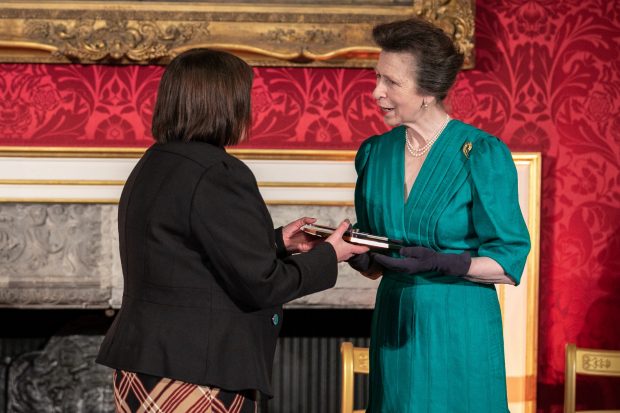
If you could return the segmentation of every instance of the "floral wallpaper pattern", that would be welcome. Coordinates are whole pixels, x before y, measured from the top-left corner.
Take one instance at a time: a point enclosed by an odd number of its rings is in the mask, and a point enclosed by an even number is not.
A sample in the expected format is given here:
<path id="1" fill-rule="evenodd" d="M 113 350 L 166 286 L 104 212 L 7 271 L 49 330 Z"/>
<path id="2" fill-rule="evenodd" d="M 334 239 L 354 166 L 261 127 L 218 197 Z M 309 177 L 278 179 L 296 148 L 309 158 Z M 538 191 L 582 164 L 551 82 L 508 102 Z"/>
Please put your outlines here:
<path id="1" fill-rule="evenodd" d="M 571 341 L 583 346 L 620 350 L 620 148 L 620 0 L 479 0 L 476 6 L 476 69 L 461 73 L 448 101 L 452 115 L 501 137 L 515 151 L 539 151 L 543 154 L 538 382 L 538 411 L 543 412 L 562 412 L 564 344 Z M 0 64 L 0 145 L 127 147 L 146 147 L 152 142 L 149 129 L 157 86 L 163 67 L 154 66 L 38 65 Z M 364 138 L 387 130 L 370 94 L 375 81 L 372 69 L 256 68 L 252 102 L 254 122 L 251 138 L 243 146 L 257 148 L 356 149 Z M 584 398 L 577 401 L 592 408 L 618 407 L 617 383 L 584 382 Z"/>

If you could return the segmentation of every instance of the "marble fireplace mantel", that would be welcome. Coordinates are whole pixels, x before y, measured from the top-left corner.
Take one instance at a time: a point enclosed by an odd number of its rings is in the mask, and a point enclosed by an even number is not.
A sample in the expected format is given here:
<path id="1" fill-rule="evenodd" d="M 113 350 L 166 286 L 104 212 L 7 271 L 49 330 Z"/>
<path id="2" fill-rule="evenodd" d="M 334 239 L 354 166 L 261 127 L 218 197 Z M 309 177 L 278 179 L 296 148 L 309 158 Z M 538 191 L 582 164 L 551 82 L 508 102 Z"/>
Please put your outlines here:
<path id="1" fill-rule="evenodd" d="M 3 148 L 0 152 L 0 307 L 25 308 L 92 308 L 115 309 L 120 307 L 122 296 L 122 274 L 118 252 L 117 203 L 126 178 L 143 151 L 128 149 L 91 151 L 67 148 L 63 150 L 40 148 Z M 275 226 L 283 225 L 302 216 L 316 217 L 320 223 L 334 226 L 347 217 L 354 223 L 353 192 L 356 176 L 353 164 L 354 151 L 334 151 L 240 150 L 230 151 L 245 161 L 256 176 L 262 194 L 268 204 Z M 339 278 L 335 288 L 295 300 L 288 307 L 337 308 L 373 308 L 377 282 L 366 279 L 343 263 L 339 269 Z"/>
<path id="2" fill-rule="evenodd" d="M 118 251 L 117 214 L 117 205 L 74 203 L 0 203 L 0 306 L 18 308 L 90 308 L 115 309 L 120 307 L 122 294 L 122 275 Z M 377 283 L 362 277 L 346 265 L 340 265 L 338 283 L 333 289 L 301 298 L 289 304 L 289 307 L 341 308 L 372 308 Z M 304 215 L 317 217 L 321 222 L 336 223 L 345 218 L 354 216 L 353 208 L 344 206 L 269 205 L 276 227 Z"/>

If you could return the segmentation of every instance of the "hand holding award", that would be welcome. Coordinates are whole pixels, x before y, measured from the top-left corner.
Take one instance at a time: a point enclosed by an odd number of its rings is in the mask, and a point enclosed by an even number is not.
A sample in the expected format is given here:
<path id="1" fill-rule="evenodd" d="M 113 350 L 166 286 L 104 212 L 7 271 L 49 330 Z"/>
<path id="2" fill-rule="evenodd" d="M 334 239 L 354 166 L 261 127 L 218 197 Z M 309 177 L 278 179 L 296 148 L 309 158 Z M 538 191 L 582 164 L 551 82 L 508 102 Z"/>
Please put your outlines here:
<path id="1" fill-rule="evenodd" d="M 402 241 L 398 240 L 390 239 L 386 237 L 374 235 L 357 230 L 357 229 L 350 228 L 342 234 L 344 240 L 353 244 L 364 245 L 373 249 L 388 249 L 399 250 L 403 245 Z M 303 226 L 302 229 L 305 233 L 319 237 L 324 238 L 328 237 L 334 233 L 335 228 L 314 223 Z"/>

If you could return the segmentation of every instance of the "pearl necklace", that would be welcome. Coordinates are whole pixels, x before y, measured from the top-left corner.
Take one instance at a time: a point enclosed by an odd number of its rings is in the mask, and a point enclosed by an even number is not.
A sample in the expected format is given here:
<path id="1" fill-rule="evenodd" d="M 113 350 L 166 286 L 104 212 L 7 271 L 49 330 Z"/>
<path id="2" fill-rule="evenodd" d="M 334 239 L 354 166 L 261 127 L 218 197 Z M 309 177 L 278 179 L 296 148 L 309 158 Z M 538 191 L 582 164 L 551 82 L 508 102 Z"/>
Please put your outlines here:
<path id="1" fill-rule="evenodd" d="M 405 136 L 406 146 L 408 150 L 413 157 L 421 157 L 426 154 L 443 131 L 447 125 L 450 119 L 450 115 L 446 115 L 446 120 L 439 128 L 432 138 L 423 146 L 419 148 L 414 148 L 412 142 L 409 137 L 408 129 L 409 128 L 405 127 Z"/>

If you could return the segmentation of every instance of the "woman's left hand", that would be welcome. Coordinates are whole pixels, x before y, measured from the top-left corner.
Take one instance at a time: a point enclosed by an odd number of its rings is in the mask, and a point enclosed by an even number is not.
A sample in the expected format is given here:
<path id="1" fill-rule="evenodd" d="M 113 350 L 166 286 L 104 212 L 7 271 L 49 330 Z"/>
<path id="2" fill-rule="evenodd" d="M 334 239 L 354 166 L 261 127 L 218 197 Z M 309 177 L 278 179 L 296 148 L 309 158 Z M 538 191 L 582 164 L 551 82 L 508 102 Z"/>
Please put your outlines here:
<path id="1" fill-rule="evenodd" d="M 471 258 L 468 252 L 457 254 L 439 253 L 429 248 L 418 246 L 412 247 L 404 247 L 400 249 L 400 255 L 404 258 L 395 258 L 379 254 L 374 254 L 374 260 L 388 270 L 413 274 L 430 271 L 434 271 L 445 274 L 462 276 L 467 274 L 471 264 Z"/>
<path id="2" fill-rule="evenodd" d="M 285 247 L 289 253 L 306 252 L 311 250 L 319 243 L 323 241 L 322 239 L 308 234 L 302 231 L 301 228 L 305 225 L 316 222 L 316 218 L 302 217 L 286 225 L 282 229 L 282 234 Z"/>
<path id="3" fill-rule="evenodd" d="M 369 252 L 365 252 L 367 253 L 355 255 L 347 260 L 347 262 L 353 269 L 357 271 L 364 276 L 373 280 L 374 280 L 382 276 L 382 267 L 374 262 L 374 255 L 377 255 Z"/>

